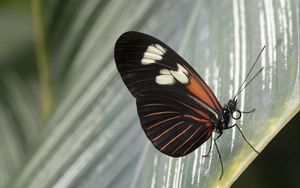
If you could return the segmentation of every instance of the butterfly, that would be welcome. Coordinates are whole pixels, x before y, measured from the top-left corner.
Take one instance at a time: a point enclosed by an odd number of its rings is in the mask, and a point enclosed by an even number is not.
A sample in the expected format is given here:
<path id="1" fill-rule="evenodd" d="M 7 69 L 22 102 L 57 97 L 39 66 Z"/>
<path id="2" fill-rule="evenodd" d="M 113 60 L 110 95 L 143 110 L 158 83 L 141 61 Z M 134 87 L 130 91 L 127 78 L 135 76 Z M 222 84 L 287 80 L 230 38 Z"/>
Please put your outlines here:
<path id="1" fill-rule="evenodd" d="M 241 134 L 242 132 L 237 124 L 229 125 L 231 119 L 240 119 L 242 113 L 251 113 L 255 110 L 248 112 L 243 112 L 237 109 L 237 97 L 242 90 L 254 79 L 252 78 L 246 85 L 245 82 L 257 61 L 257 59 L 235 96 L 231 99 L 222 107 L 212 90 L 190 65 L 180 56 L 163 42 L 149 35 L 142 33 L 133 31 L 129 31 L 121 35 L 116 42 L 114 52 L 114 56 L 117 68 L 121 76 L 123 81 L 131 93 L 136 99 L 137 110 L 141 125 L 147 137 L 160 152 L 172 157 L 181 157 L 187 155 L 192 152 L 213 136 L 211 135 L 215 131 L 218 135 L 214 142 L 221 162 L 222 170 L 221 179 L 223 172 L 223 165 L 216 141 L 222 134 L 224 130 L 237 127 Z M 245 138 L 243 134 L 242 135 L 246 142 L 257 152 Z M 261 69 L 256 75 L 257 75 L 263 70 Z M 211 144 L 209 150 L 208 155 L 211 149 Z"/>

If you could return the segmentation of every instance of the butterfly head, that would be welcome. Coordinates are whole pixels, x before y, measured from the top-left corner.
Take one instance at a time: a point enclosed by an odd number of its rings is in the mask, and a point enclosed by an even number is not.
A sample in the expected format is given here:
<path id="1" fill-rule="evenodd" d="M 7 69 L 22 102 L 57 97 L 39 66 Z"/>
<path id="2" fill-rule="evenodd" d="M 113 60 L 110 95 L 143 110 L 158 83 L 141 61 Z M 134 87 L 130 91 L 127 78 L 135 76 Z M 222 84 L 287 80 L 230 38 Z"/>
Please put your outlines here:
<path id="1" fill-rule="evenodd" d="M 228 101 L 227 106 L 226 104 L 223 108 L 223 114 L 227 114 L 229 115 L 230 113 L 231 118 L 235 119 L 236 120 L 240 119 L 241 117 L 241 113 L 239 109 L 237 109 L 237 99 L 232 99 Z"/>
<path id="2" fill-rule="evenodd" d="M 223 106 L 225 107 L 222 108 L 222 114 L 229 114 L 227 115 L 234 113 L 237 109 L 236 110 L 237 100 L 231 100 L 233 99 L 229 100 L 227 104 Z"/>
<path id="3" fill-rule="evenodd" d="M 230 99 L 227 105 L 229 112 L 231 113 L 235 111 L 236 111 L 237 99 L 231 100 L 233 99 Z"/>

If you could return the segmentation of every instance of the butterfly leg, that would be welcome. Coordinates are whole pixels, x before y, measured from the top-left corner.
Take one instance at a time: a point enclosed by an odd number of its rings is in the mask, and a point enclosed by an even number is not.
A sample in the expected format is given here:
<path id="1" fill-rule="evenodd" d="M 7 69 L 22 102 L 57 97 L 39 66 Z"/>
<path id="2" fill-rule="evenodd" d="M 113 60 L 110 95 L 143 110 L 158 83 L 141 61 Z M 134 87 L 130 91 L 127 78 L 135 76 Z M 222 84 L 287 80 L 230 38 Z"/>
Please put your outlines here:
<path id="1" fill-rule="evenodd" d="M 242 132 L 242 131 L 239 127 L 239 126 L 235 124 L 237 128 L 241 134 L 243 138 L 250 147 L 258 154 L 260 154 L 247 140 Z"/>
<path id="2" fill-rule="evenodd" d="M 204 157 L 208 157 L 211 151 L 212 145 L 213 140 L 211 136 L 210 139 L 210 144 L 209 149 L 207 154 L 201 156 Z"/>
<path id="3" fill-rule="evenodd" d="M 211 139 L 211 143 L 207 154 L 201 156 L 204 157 L 208 157 L 211 151 L 212 147 L 212 143 L 213 141 L 212 137 L 209 139 Z M 213 140 L 216 140 L 219 138 L 221 137 L 219 136 L 221 136 L 223 132 L 220 132 L 218 136 L 216 136 L 218 137 Z"/>
<path id="4" fill-rule="evenodd" d="M 223 133 L 223 131 L 221 131 L 217 137 L 217 138 L 213 140 L 215 140 L 219 139 Z"/>
<path id="5" fill-rule="evenodd" d="M 234 128 L 233 127 L 237 125 L 238 124 L 235 124 L 230 126 L 226 129 Z"/>
<path id="6" fill-rule="evenodd" d="M 219 178 L 220 181 L 223 175 L 223 165 L 221 156 L 216 142 L 217 139 L 214 139 L 214 143 L 217 150 L 218 155 L 220 160 L 221 168 L 221 174 Z"/>

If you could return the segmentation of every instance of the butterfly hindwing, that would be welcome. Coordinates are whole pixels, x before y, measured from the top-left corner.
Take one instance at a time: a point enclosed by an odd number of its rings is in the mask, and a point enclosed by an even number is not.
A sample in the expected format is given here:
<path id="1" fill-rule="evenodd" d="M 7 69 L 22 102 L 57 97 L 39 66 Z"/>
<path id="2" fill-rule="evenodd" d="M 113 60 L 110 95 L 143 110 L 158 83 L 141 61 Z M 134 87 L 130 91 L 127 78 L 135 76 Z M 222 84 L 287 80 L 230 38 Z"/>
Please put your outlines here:
<path id="1" fill-rule="evenodd" d="M 165 154 L 176 157 L 182 156 L 191 152 L 197 148 L 211 136 L 213 130 L 212 121 L 217 118 L 221 111 L 221 106 L 212 91 L 202 79 L 185 60 L 165 44 L 157 39 L 148 35 L 137 32 L 125 32 L 117 41 L 115 48 L 115 58 L 117 67 L 125 84 L 136 99 L 138 112 L 142 126 L 147 136 L 151 141 L 155 147 Z"/>
<path id="2" fill-rule="evenodd" d="M 141 124 L 147 136 L 152 142 L 155 147 L 162 152 L 170 156 L 177 157 L 183 156 L 188 154 L 197 148 L 210 137 L 213 129 L 210 120 L 203 117 L 198 114 L 195 107 L 191 101 L 182 101 L 183 93 L 177 93 L 176 97 L 170 95 L 171 90 L 161 90 L 158 92 L 151 92 L 137 97 L 137 106 Z"/>

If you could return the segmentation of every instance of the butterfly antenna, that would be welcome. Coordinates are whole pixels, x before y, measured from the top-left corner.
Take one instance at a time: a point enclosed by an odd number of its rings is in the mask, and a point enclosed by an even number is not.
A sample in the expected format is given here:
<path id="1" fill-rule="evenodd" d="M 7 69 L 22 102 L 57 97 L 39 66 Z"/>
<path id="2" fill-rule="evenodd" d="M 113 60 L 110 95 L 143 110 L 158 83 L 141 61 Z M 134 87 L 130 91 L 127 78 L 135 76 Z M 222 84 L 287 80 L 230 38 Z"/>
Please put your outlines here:
<path id="1" fill-rule="evenodd" d="M 234 100 L 235 98 L 236 97 L 251 83 L 262 71 L 263 71 L 264 67 L 262 67 L 255 75 L 243 88 L 239 90 L 239 92 L 235 95 Z"/>
<path id="2" fill-rule="evenodd" d="M 235 99 L 238 95 L 239 92 L 240 94 L 241 89 L 245 83 L 250 74 L 257 63 L 259 58 L 260 58 L 260 57 L 266 46 L 267 45 L 264 45 L 260 52 L 259 53 L 259 54 L 256 59 L 254 63 L 250 69 L 250 70 L 246 76 L 246 78 L 245 78 L 237 92 L 233 98 L 234 101 Z"/>

